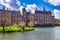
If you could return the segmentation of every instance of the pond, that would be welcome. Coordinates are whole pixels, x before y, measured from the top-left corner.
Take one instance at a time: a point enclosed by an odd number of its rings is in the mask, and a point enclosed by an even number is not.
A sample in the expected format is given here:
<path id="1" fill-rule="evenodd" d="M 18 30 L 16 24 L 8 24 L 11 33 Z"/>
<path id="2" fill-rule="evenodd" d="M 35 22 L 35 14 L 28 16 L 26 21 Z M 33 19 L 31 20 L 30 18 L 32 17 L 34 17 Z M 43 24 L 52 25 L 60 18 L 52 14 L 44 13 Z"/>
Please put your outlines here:
<path id="1" fill-rule="evenodd" d="M 54 27 L 43 27 L 35 28 L 35 30 L 33 31 L 24 32 L 23 34 L 23 32 L 19 32 L 9 33 L 3 33 L 5 34 L 0 33 L 0 40 L 60 40 L 60 27 L 58 26 Z"/>

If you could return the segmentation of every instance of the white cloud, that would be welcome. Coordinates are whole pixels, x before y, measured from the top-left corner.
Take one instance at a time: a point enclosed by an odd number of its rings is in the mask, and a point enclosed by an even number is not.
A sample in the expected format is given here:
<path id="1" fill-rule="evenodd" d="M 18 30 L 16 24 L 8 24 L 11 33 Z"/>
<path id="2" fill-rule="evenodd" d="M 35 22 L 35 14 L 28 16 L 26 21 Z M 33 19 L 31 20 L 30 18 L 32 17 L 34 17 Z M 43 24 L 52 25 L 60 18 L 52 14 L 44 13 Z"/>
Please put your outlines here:
<path id="1" fill-rule="evenodd" d="M 29 4 L 28 6 L 27 4 L 26 11 L 29 12 L 30 10 L 31 13 L 35 13 L 36 8 L 38 10 L 39 9 L 36 4 Z"/>
<path id="2" fill-rule="evenodd" d="M 22 6 L 21 5 L 19 9 L 21 13 L 22 16 L 22 9 L 25 8 L 27 12 L 32 12 L 30 13 L 34 14 L 36 9 L 39 10 L 39 9 L 36 4 L 31 4 L 27 5 L 24 3 L 22 4 L 26 5 L 26 7 Z"/>
<path id="3" fill-rule="evenodd" d="M 20 6 L 21 2 L 20 4 L 20 1 L 17 0 L 16 3 L 16 4 Z"/>
<path id="4" fill-rule="evenodd" d="M 6 2 L 10 2 L 12 0 L 5 0 Z"/>
<path id="5" fill-rule="evenodd" d="M 60 5 L 60 0 L 44 0 L 44 1 L 49 3 L 55 6 L 56 6 Z"/>
<path id="6" fill-rule="evenodd" d="M 20 5 L 20 1 L 18 0 L 0 0 L 0 4 L 4 5 L 5 7 L 10 9 L 13 10 L 11 9 L 15 10 L 13 9 L 18 9 L 18 8 Z"/>
<path id="7" fill-rule="evenodd" d="M 52 12 L 54 12 L 54 15 L 56 19 L 60 19 L 60 10 L 56 10 L 56 9 Z"/>

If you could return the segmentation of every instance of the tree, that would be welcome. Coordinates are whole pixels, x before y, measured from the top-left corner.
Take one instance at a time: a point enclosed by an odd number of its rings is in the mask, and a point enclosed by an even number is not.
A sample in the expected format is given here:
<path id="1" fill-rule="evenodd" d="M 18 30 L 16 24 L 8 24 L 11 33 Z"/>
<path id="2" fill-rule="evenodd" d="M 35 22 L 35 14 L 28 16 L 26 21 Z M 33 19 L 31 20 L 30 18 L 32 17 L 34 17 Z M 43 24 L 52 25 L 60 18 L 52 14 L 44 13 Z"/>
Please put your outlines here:
<path id="1" fill-rule="evenodd" d="M 24 21 L 20 21 L 18 25 L 22 27 L 26 26 L 25 25 L 25 22 Z"/>
<path id="2" fill-rule="evenodd" d="M 28 24 L 29 27 L 33 27 L 34 26 L 34 22 L 32 21 L 31 20 Z"/>
<path id="3" fill-rule="evenodd" d="M 56 19 L 53 21 L 57 24 L 60 24 L 60 19 Z"/>
<path id="4" fill-rule="evenodd" d="M 26 23 L 23 21 L 21 21 L 18 25 L 22 27 L 22 30 L 20 31 L 24 32 L 24 27 L 25 29 Z"/>
<path id="5" fill-rule="evenodd" d="M 5 28 L 6 24 L 6 18 L 5 20 L 1 19 L 0 22 L 1 20 L 1 25 L 3 28 L 3 32 L 5 32 L 4 26 Z"/>
<path id="6" fill-rule="evenodd" d="M 14 24 L 13 27 L 18 27 L 18 25 L 16 24 Z"/>

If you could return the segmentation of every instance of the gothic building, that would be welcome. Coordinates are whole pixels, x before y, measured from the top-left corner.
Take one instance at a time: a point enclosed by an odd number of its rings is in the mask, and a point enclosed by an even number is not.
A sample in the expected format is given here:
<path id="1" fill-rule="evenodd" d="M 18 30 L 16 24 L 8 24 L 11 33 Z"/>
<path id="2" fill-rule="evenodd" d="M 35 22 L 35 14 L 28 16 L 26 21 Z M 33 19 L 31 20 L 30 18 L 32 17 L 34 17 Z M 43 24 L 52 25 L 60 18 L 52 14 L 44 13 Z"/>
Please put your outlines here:
<path id="1" fill-rule="evenodd" d="M 52 24 L 53 26 L 54 22 L 53 19 L 54 21 L 54 17 L 51 15 L 51 11 L 47 11 L 46 12 L 45 7 L 43 11 L 37 10 L 36 9 L 34 14 L 33 14 L 30 12 L 26 12 L 25 8 L 23 8 L 22 12 L 18 11 L 14 11 L 16 10 L 12 11 L 7 9 L 6 11 L 4 6 L 3 9 L 0 9 L 0 26 L 2 22 L 2 20 L 6 22 L 6 25 L 10 25 L 17 24 L 22 21 L 24 21 L 27 25 L 28 21 L 32 21 L 36 24 L 41 25 L 48 24 Z"/>

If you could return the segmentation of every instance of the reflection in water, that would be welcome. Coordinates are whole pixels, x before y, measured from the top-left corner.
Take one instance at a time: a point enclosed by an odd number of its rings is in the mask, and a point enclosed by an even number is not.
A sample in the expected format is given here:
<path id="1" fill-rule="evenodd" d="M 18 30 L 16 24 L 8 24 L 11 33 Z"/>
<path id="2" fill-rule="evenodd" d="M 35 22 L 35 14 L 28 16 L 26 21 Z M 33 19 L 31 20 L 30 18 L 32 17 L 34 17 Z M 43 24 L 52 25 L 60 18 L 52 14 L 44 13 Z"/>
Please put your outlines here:
<path id="1" fill-rule="evenodd" d="M 54 30 L 55 36 L 55 40 L 60 40 L 60 27 L 55 27 Z"/>
<path id="2" fill-rule="evenodd" d="M 49 28 L 35 28 L 35 30 L 34 31 L 30 31 L 22 33 L 22 32 L 10 33 L 6 33 L 4 34 L 0 33 L 0 40 L 60 40 L 60 27 L 53 27 Z"/>

